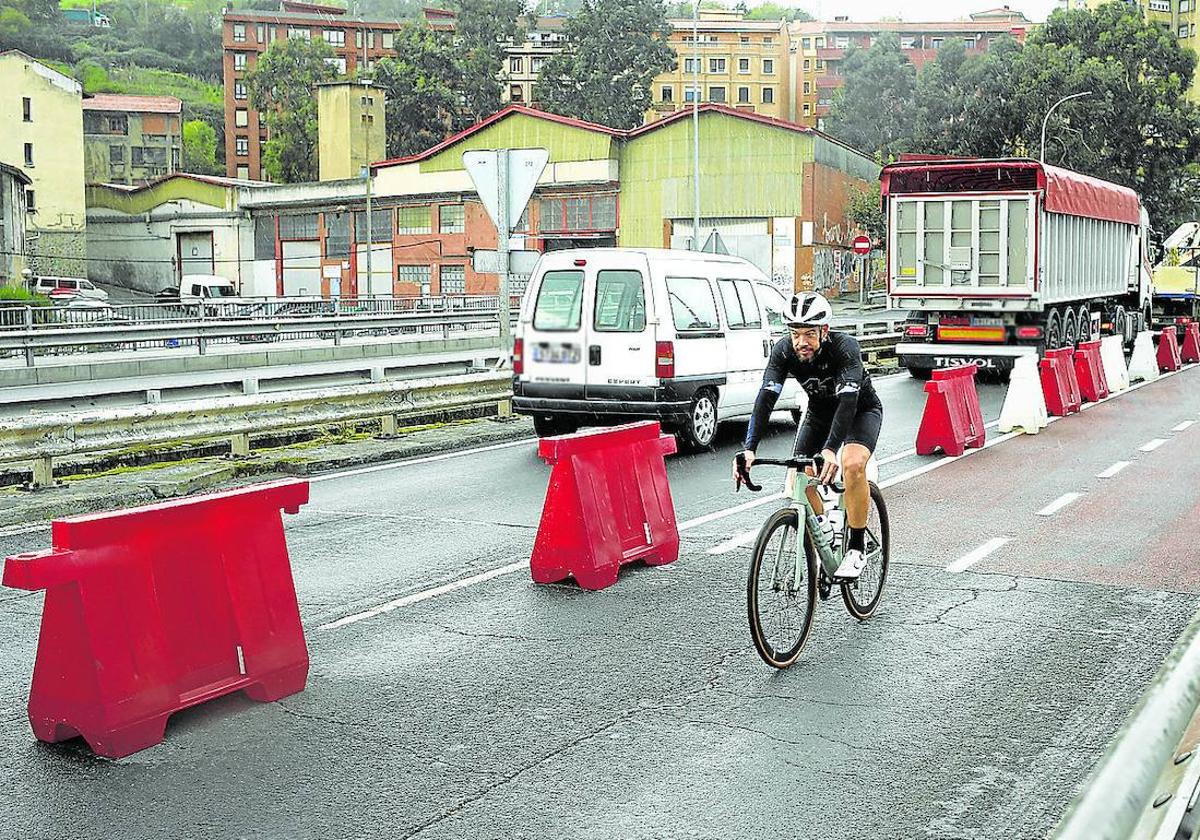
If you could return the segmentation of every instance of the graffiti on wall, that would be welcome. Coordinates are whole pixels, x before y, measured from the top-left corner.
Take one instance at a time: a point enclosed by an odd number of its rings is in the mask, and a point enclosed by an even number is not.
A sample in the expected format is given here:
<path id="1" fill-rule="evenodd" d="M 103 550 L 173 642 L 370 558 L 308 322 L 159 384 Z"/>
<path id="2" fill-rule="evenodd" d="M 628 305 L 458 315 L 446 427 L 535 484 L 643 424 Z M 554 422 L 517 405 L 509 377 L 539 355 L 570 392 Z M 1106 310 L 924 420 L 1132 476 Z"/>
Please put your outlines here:
<path id="1" fill-rule="evenodd" d="M 858 262 L 853 252 L 846 249 L 820 246 L 813 246 L 813 265 L 812 288 L 820 293 L 840 295 L 857 288 L 857 272 Z"/>

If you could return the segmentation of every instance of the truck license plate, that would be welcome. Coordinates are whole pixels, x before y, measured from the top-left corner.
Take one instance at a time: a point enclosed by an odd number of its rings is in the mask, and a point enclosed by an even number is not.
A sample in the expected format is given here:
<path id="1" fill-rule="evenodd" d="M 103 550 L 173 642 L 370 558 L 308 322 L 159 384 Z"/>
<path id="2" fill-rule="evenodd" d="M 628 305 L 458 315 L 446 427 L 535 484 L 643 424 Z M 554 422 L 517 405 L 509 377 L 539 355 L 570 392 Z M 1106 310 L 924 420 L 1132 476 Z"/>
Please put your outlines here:
<path id="1" fill-rule="evenodd" d="M 534 362 L 544 363 L 567 364 L 578 363 L 582 357 L 579 345 L 566 343 L 560 344 L 541 343 L 533 345 L 532 356 Z"/>

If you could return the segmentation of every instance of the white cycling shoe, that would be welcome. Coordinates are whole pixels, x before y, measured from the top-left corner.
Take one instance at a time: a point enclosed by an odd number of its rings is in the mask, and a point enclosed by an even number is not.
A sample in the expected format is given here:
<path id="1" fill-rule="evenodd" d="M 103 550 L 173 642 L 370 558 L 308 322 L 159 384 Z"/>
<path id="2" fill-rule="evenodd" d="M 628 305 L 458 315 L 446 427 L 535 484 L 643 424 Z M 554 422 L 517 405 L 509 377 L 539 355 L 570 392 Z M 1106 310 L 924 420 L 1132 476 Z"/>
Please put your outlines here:
<path id="1" fill-rule="evenodd" d="M 848 550 L 845 554 L 843 560 L 833 576 L 838 579 L 856 579 L 860 576 L 866 565 L 866 559 L 865 555 L 862 551 L 854 550 Z"/>

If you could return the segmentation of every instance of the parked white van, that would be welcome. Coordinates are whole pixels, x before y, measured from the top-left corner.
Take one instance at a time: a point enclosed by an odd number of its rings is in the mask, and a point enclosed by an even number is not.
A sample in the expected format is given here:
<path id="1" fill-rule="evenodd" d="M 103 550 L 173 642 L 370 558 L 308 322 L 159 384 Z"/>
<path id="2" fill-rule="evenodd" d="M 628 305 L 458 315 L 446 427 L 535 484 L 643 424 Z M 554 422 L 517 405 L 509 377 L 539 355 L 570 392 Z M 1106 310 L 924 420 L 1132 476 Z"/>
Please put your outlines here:
<path id="1" fill-rule="evenodd" d="M 751 415 L 771 346 L 787 332 L 783 317 L 787 299 L 755 265 L 736 257 L 678 250 L 605 248 L 556 251 L 541 256 L 524 294 L 514 344 L 514 411 L 532 416 L 539 436 L 569 433 L 583 425 L 658 419 L 678 435 L 685 448 L 704 449 L 712 445 L 719 422 Z M 789 380 L 776 408 L 797 412 L 802 398 L 798 384 Z"/>

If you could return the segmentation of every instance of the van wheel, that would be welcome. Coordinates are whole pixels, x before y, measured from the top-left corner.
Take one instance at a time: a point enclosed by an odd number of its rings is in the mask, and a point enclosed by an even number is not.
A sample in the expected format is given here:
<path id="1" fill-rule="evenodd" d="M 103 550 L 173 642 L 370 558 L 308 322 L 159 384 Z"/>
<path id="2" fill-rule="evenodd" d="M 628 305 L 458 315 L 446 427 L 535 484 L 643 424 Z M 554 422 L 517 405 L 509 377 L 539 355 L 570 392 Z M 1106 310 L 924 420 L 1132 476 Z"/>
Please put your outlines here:
<path id="1" fill-rule="evenodd" d="M 683 448 L 688 451 L 711 451 L 717 428 L 717 411 L 716 400 L 712 391 L 702 390 L 694 397 L 689 413 L 688 419 L 678 433 Z"/>
<path id="2" fill-rule="evenodd" d="M 549 437 L 575 433 L 579 425 L 573 420 L 548 416 L 533 415 L 534 432 L 540 437 Z"/>

